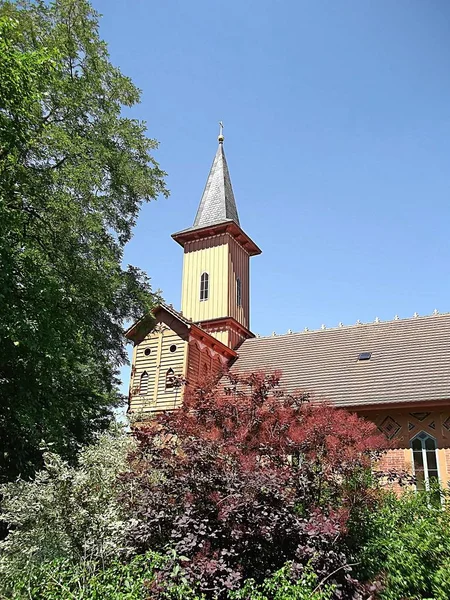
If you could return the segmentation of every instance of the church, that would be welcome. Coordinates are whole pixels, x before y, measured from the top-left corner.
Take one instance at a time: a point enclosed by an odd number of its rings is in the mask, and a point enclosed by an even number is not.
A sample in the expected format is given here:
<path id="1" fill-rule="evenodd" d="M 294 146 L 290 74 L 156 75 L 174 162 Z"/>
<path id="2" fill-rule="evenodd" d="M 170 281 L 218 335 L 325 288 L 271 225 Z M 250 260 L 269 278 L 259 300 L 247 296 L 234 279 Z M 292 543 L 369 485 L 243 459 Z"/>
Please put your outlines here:
<path id="1" fill-rule="evenodd" d="M 129 414 L 137 416 L 140 421 L 154 412 L 177 409 L 183 401 L 183 395 L 188 386 L 194 387 L 208 377 L 218 377 L 226 370 L 243 373 L 281 370 L 281 385 L 287 391 L 302 390 L 311 394 L 313 399 L 324 400 L 373 421 L 394 445 L 384 460 L 384 467 L 406 471 L 415 475 L 418 489 L 428 488 L 431 481 L 437 480 L 446 488 L 450 481 L 450 313 L 398 319 L 353 325 L 266 337 L 255 336 L 250 330 L 250 258 L 261 254 L 261 250 L 241 227 L 224 149 L 224 136 L 221 128 L 218 147 L 192 227 L 173 233 L 172 238 L 184 249 L 181 312 L 162 303 L 129 328 L 125 336 L 134 343 L 129 398 Z"/>

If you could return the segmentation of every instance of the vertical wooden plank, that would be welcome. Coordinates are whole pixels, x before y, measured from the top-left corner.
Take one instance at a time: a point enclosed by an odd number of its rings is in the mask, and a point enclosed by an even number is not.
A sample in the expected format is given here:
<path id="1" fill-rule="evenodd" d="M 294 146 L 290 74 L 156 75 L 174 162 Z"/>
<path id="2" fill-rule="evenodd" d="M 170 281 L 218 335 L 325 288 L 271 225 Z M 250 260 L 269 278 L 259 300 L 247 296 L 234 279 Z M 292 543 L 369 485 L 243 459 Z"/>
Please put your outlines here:
<path id="1" fill-rule="evenodd" d="M 163 339 L 163 331 L 158 332 L 158 341 L 156 361 L 156 365 L 154 385 L 153 402 L 154 405 L 157 405 L 158 397 L 159 382 L 160 378 L 161 362 L 162 349 Z"/>

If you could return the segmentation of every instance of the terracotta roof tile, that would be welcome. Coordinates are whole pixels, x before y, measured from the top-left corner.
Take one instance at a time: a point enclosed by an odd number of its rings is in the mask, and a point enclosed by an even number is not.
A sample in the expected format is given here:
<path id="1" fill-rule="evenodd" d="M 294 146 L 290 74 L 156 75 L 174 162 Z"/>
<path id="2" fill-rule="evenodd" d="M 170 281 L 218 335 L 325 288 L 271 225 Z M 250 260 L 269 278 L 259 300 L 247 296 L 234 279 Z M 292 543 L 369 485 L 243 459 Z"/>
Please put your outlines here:
<path id="1" fill-rule="evenodd" d="M 429 316 L 321 330 L 244 340 L 238 352 L 239 356 L 231 370 L 244 373 L 264 369 L 282 371 L 282 386 L 289 391 L 298 390 L 310 391 L 315 397 L 331 401 L 341 406 L 365 406 L 379 404 L 450 400 L 450 313 Z M 357 361 L 360 352 L 372 352 L 370 360 Z"/>

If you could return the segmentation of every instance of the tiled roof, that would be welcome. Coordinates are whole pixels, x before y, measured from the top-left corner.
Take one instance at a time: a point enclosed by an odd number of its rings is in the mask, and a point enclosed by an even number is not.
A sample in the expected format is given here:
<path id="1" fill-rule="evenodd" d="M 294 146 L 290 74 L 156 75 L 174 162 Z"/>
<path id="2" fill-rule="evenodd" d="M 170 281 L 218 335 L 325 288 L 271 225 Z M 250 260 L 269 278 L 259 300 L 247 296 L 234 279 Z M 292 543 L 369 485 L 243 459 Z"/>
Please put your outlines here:
<path id="1" fill-rule="evenodd" d="M 229 173 L 222 142 L 220 141 L 207 181 L 194 222 L 193 228 L 200 228 L 220 223 L 231 220 L 239 225 L 239 219 Z"/>
<path id="2" fill-rule="evenodd" d="M 238 350 L 238 357 L 231 370 L 246 373 L 263 369 L 282 371 L 282 385 L 287 391 L 301 390 L 311 392 L 315 398 L 330 401 L 340 406 L 353 406 L 357 407 L 381 404 L 450 400 L 450 313 L 429 316 L 328 329 L 245 340 Z M 370 360 L 358 361 L 358 355 L 363 352 L 371 352 Z"/>

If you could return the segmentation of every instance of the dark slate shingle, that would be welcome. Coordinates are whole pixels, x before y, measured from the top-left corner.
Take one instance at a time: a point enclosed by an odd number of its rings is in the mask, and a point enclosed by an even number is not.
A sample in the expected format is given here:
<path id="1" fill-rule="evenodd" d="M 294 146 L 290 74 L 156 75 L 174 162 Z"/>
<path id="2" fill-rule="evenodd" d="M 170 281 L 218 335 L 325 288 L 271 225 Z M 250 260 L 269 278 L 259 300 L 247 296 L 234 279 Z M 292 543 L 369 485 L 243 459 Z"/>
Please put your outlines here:
<path id="1" fill-rule="evenodd" d="M 193 229 L 200 228 L 224 222 L 230 219 L 239 225 L 239 219 L 228 168 L 222 143 L 220 143 L 212 165 L 207 181 L 194 222 Z"/>

